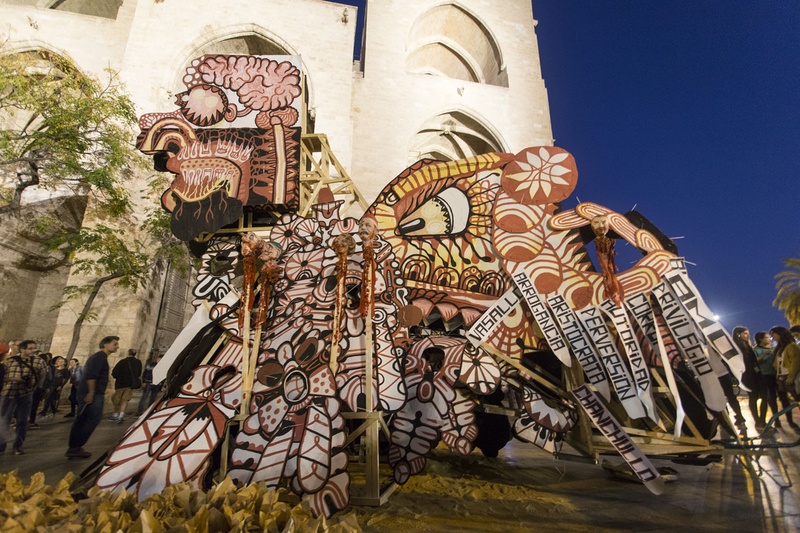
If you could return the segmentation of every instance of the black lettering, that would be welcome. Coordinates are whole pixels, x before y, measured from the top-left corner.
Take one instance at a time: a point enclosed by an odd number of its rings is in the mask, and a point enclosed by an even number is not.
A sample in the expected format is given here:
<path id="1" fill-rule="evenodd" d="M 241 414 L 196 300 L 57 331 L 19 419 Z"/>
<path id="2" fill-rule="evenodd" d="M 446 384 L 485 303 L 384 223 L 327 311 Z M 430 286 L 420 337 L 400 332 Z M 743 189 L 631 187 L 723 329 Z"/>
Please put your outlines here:
<path id="1" fill-rule="evenodd" d="M 709 341 L 720 355 L 726 359 L 729 359 L 738 355 L 739 353 L 737 348 L 732 343 L 726 332 L 723 329 L 716 329 L 706 335 Z"/>

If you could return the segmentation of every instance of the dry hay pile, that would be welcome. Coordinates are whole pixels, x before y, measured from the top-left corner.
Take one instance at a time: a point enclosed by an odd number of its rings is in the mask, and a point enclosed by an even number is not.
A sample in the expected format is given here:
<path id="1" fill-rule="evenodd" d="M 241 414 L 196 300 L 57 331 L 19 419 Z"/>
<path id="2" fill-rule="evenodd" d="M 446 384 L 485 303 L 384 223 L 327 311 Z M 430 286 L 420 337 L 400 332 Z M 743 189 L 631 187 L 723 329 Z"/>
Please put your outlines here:
<path id="1" fill-rule="evenodd" d="M 91 488 L 87 498 L 76 502 L 68 490 L 75 476 L 70 473 L 54 487 L 45 484 L 43 472 L 35 474 L 27 487 L 14 472 L 0 475 L 0 533 L 58 532 L 83 533 L 146 532 L 163 533 L 260 532 L 319 532 L 342 533 L 361 530 L 353 513 L 337 517 L 329 522 L 324 517 L 314 518 L 304 504 L 293 506 L 279 500 L 280 493 L 269 489 L 259 482 L 237 490 L 228 478 L 207 492 L 192 489 L 185 483 L 169 486 L 161 493 L 138 502 L 134 494 L 126 492 L 114 493 Z"/>

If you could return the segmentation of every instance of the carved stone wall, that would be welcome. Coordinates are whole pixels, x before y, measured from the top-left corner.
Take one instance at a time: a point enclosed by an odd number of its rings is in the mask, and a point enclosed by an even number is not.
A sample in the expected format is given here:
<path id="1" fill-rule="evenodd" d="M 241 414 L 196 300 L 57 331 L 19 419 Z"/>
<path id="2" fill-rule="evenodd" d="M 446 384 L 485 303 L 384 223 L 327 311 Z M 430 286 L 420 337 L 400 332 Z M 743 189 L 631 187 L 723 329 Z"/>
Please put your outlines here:
<path id="1" fill-rule="evenodd" d="M 362 61 L 353 63 L 357 13 L 356 8 L 322 0 L 195 0 L 189 1 L 120 0 L 0 0 L 1 33 L 11 50 L 47 49 L 72 60 L 80 70 L 101 77 L 106 67 L 118 70 L 140 112 L 172 109 L 173 94 L 181 90 L 182 71 L 192 58 L 211 52 L 301 54 L 303 64 L 307 117 L 316 132 L 327 134 L 332 150 L 370 202 L 386 183 L 418 157 L 461 158 L 492 149 L 514 152 L 527 146 L 553 144 L 546 90 L 541 75 L 530 0 L 454 0 L 369 0 Z M 129 293 L 113 287 L 104 288 L 95 304 L 98 320 L 84 327 L 77 354 L 90 354 L 104 335 L 119 334 L 122 348 L 138 348 L 143 357 L 153 346 L 165 280 L 159 275 L 147 289 Z M 54 350 L 67 350 L 78 303 L 62 309 L 55 320 L 46 311 L 65 284 L 86 281 L 63 272 L 46 283 L 43 276 L 14 273 L 14 258 L 0 261 L 0 277 L 15 275 L 18 283 L 37 291 L 36 303 L 23 313 L 17 305 L 13 324 L 4 318 L 0 338 L 50 329 Z M 1 255 L 13 256 L 13 236 Z M 131 190 L 140 190 L 146 175 L 131 184 Z M 0 280 L 0 288 L 16 287 Z M 5 297 L 0 306 L 10 307 Z"/>
<path id="2" fill-rule="evenodd" d="M 57 254 L 48 253 L 42 249 L 40 241 L 28 231 L 30 221 L 36 212 L 45 211 L 53 212 L 62 220 L 73 227 L 80 227 L 86 205 L 86 197 L 62 197 L 47 201 L 42 201 L 26 205 L 19 212 L 0 217 L 0 339 L 35 339 L 42 350 L 49 350 L 59 311 L 51 311 L 50 307 L 61 299 L 69 273 L 65 258 Z"/>

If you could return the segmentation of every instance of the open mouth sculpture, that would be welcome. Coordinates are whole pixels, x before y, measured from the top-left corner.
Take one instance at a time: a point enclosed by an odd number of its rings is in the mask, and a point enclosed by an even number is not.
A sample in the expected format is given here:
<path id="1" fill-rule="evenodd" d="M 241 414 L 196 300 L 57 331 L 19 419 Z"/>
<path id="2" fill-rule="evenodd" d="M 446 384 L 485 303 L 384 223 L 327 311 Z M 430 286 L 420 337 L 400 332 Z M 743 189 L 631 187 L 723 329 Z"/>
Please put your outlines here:
<path id="1" fill-rule="evenodd" d="M 172 214 L 172 231 L 180 240 L 191 240 L 204 233 L 211 233 L 239 219 L 246 208 L 275 210 L 280 213 L 296 210 L 299 204 L 298 188 L 300 128 L 296 126 L 299 116 L 294 106 L 301 91 L 299 69 L 290 61 L 279 61 L 265 57 L 230 56 L 214 55 L 194 59 L 183 80 L 188 90 L 176 95 L 177 110 L 169 113 L 154 113 L 143 115 L 139 122 L 141 130 L 136 146 L 144 153 L 154 157 L 156 169 L 172 173 L 176 176 L 161 198 L 162 207 Z"/>

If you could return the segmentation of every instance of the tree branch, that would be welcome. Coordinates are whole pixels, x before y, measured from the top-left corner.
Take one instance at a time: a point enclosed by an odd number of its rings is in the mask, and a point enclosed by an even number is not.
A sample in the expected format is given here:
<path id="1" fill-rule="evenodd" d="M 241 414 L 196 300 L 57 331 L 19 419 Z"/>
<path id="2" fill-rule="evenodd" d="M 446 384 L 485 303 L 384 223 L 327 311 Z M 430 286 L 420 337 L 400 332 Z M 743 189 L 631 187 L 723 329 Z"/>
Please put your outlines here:
<path id="1" fill-rule="evenodd" d="M 78 317 L 73 327 L 73 333 L 71 341 L 66 357 L 68 361 L 72 359 L 78 344 L 82 325 L 98 293 L 103 284 L 109 281 L 122 277 L 122 275 L 117 273 L 113 273 L 98 279 L 94 284 L 93 288 Z"/>
<path id="2" fill-rule="evenodd" d="M 8 205 L 0 207 L 0 215 L 17 211 L 20 207 L 23 192 L 29 187 L 40 184 L 39 171 L 39 166 L 33 161 L 28 161 L 28 166 L 30 169 L 30 180 L 20 180 L 15 187 L 14 194 Z M 18 176 L 25 175 L 18 173 Z"/>

